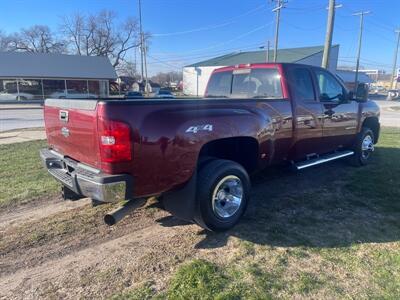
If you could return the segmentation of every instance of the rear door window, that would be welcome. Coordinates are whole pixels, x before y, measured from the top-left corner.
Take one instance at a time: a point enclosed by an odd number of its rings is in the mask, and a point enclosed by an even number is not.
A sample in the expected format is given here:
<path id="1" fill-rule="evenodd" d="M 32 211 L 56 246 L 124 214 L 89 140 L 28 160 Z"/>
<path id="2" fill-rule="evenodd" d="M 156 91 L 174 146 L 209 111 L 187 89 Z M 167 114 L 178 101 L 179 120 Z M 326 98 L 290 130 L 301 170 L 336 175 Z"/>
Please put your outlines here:
<path id="1" fill-rule="evenodd" d="M 212 75 L 208 84 L 207 91 L 207 97 L 213 98 L 224 97 L 229 97 L 231 92 L 232 76 L 232 72 L 230 71 L 228 72 L 221 72 L 215 73 Z"/>
<path id="2" fill-rule="evenodd" d="M 265 68 L 253 69 L 251 75 L 252 81 L 255 81 L 256 85 L 256 90 L 250 90 L 251 94 L 250 95 L 251 97 L 262 98 L 283 98 L 281 82 L 281 77 L 277 69 L 269 68 L 270 69 Z"/>
<path id="3" fill-rule="evenodd" d="M 251 70 L 249 69 L 239 69 L 233 71 L 232 92 L 232 97 L 239 98 L 244 98 L 248 97 L 249 91 L 255 89 L 255 82 L 252 81 L 250 76 Z"/>
<path id="4" fill-rule="evenodd" d="M 240 69 L 233 71 L 232 92 L 232 98 L 264 98 L 268 99 L 283 98 L 281 84 L 281 78 L 279 73 L 277 69 L 271 68 L 261 68 L 257 69 Z"/>
<path id="5" fill-rule="evenodd" d="M 288 73 L 288 79 L 291 90 L 296 98 L 301 101 L 314 101 L 316 100 L 314 88 L 313 83 L 312 76 L 310 72 L 307 68 L 301 67 L 296 67 L 290 69 Z"/>

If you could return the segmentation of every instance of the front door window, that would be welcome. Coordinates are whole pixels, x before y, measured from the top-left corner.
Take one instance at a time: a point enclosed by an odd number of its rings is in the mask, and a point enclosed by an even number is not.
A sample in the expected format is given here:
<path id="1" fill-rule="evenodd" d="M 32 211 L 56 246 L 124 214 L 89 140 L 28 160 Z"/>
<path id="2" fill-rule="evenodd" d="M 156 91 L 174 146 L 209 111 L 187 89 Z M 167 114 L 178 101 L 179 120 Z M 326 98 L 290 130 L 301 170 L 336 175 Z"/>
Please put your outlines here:
<path id="1" fill-rule="evenodd" d="M 342 86 L 332 74 L 320 69 L 315 70 L 316 75 L 319 89 L 319 97 L 320 101 L 325 102 L 337 102 L 344 99 L 344 90 Z"/>

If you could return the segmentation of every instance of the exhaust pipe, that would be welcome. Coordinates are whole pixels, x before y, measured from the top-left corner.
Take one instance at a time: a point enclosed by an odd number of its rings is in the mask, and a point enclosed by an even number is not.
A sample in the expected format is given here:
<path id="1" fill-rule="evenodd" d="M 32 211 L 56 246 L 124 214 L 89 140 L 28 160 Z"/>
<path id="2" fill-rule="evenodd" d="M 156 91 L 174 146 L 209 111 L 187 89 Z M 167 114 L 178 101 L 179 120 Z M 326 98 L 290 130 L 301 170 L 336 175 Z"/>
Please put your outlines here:
<path id="1" fill-rule="evenodd" d="M 146 199 L 140 199 L 136 200 L 131 200 L 127 202 L 120 207 L 105 215 L 104 217 L 104 221 L 107 225 L 111 226 L 115 224 L 121 220 L 128 214 L 138 208 L 142 206 L 146 201 Z"/>

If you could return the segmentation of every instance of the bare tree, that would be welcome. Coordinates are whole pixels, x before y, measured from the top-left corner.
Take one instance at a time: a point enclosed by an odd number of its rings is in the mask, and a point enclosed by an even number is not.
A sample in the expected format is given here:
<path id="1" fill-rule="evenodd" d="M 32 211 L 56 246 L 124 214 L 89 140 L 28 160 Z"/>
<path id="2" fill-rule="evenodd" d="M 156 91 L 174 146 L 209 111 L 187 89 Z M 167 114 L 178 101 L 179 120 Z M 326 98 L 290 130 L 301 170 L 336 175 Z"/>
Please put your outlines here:
<path id="1" fill-rule="evenodd" d="M 22 29 L 19 33 L 15 33 L 7 38 L 7 46 L 8 50 L 13 51 L 24 51 L 34 53 L 61 53 L 65 51 L 65 47 L 63 42 L 55 37 L 54 33 L 50 29 L 48 26 L 40 25 L 35 25 L 31 27 L 26 29 Z"/>
<path id="2" fill-rule="evenodd" d="M 172 72 L 160 72 L 155 75 L 156 76 L 151 77 L 151 80 L 163 86 L 168 86 L 172 83 L 170 82 L 178 82 L 182 80 L 182 73 L 180 72 L 170 71 Z"/>
<path id="3" fill-rule="evenodd" d="M 117 23 L 115 12 L 105 10 L 97 14 L 88 16 L 78 14 L 64 17 L 61 29 L 68 41 L 69 50 L 73 53 L 78 55 L 97 56 L 107 56 L 111 61 L 115 68 L 119 66 L 125 59 L 126 54 L 130 49 L 140 46 L 140 32 L 136 19 L 130 18 L 121 23 Z"/>
<path id="4" fill-rule="evenodd" d="M 8 38 L 5 34 L 4 32 L 0 31 L 0 51 L 8 51 L 8 42 L 9 42 Z"/>
<path id="5" fill-rule="evenodd" d="M 122 76 L 126 76 L 130 77 L 135 78 L 138 76 L 137 69 L 137 67 L 135 63 L 131 61 L 125 60 L 124 59 L 118 66 L 116 70 L 119 75 Z"/>

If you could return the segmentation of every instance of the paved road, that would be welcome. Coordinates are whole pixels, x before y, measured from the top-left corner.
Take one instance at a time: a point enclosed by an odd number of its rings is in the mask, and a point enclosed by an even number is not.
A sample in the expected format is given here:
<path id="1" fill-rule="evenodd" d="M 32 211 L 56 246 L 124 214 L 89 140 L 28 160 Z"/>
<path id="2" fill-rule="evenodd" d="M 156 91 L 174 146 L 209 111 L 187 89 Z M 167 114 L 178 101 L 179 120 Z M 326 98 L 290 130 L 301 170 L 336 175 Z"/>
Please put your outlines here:
<path id="1" fill-rule="evenodd" d="M 2 110 L 0 106 L 0 132 L 16 129 L 25 128 L 44 127 L 43 115 L 43 111 L 40 107 L 40 109 L 3 109 Z"/>
<path id="2" fill-rule="evenodd" d="M 43 112 L 42 107 L 21 109 L 17 108 L 9 107 L 5 110 L 4 107 L 0 106 L 0 132 L 16 129 L 26 128 L 43 127 L 44 125 L 43 116 Z M 387 101 L 380 99 L 376 99 L 378 104 L 381 108 L 381 122 L 382 126 L 400 127 L 400 110 L 394 110 L 390 107 L 400 107 L 400 101 Z"/>
<path id="3" fill-rule="evenodd" d="M 398 101 L 375 101 L 379 104 L 381 111 L 381 116 L 380 121 L 382 126 L 396 127 L 400 127 L 400 102 Z"/>

